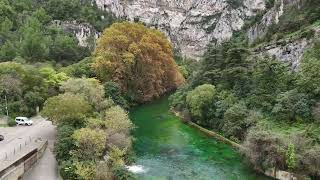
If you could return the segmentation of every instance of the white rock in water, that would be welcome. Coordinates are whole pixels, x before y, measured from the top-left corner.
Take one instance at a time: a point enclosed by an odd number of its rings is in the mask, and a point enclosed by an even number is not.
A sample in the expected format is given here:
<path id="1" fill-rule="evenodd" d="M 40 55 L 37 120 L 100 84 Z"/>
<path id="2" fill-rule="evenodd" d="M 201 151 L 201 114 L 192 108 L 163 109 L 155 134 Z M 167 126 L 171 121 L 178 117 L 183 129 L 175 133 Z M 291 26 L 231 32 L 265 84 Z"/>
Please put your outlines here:
<path id="1" fill-rule="evenodd" d="M 127 170 L 130 172 L 137 174 L 139 174 L 147 172 L 147 168 L 146 170 L 143 166 L 139 165 L 133 165 L 131 166 L 126 166 Z"/>

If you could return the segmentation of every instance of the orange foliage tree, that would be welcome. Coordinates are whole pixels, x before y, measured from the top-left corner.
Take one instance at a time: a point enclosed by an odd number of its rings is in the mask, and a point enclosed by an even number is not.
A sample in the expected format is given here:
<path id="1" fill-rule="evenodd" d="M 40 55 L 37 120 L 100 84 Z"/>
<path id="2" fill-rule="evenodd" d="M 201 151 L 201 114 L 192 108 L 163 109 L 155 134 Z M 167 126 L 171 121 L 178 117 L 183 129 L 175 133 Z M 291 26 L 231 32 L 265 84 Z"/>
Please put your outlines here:
<path id="1" fill-rule="evenodd" d="M 178 67 L 173 58 L 172 44 L 167 39 L 165 35 L 159 31 L 154 29 L 150 29 L 141 24 L 126 22 L 112 24 L 114 25 L 105 30 L 99 39 L 94 54 L 94 60 L 93 67 L 99 78 L 103 81 L 113 81 L 119 84 L 123 92 L 137 102 L 144 102 L 149 101 L 156 97 L 158 97 L 164 93 L 175 89 L 184 82 L 184 78 L 179 71 Z"/>

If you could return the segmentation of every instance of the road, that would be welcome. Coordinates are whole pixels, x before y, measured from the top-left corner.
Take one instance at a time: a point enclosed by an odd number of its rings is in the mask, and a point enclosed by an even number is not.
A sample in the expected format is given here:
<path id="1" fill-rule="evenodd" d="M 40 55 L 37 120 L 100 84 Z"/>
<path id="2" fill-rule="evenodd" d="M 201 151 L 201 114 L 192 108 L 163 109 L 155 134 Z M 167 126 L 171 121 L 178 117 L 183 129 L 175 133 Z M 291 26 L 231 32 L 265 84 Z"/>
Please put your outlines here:
<path id="1" fill-rule="evenodd" d="M 0 128 L 0 134 L 4 135 L 5 139 L 4 141 L 0 142 L 0 160 L 8 156 L 13 155 L 13 151 L 18 151 L 21 145 L 22 149 L 30 140 L 41 138 L 39 139 L 48 140 L 49 144 L 43 156 L 36 165 L 25 174 L 22 178 L 22 180 L 44 180 L 42 179 L 51 180 L 55 180 L 59 179 L 57 168 L 57 163 L 54 156 L 53 151 L 53 147 L 56 136 L 56 130 L 55 126 L 53 126 L 51 122 L 44 119 L 40 117 L 36 117 L 31 119 L 35 122 L 33 126 L 21 126 Z"/>

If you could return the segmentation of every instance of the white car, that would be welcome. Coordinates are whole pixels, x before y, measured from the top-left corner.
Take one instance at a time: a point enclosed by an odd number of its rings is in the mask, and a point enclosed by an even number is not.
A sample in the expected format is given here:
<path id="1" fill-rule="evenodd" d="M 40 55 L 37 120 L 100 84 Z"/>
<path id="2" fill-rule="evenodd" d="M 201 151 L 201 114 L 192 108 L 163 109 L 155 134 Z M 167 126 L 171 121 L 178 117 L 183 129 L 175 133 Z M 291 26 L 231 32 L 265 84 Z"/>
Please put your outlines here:
<path id="1" fill-rule="evenodd" d="M 15 120 L 16 124 L 19 125 L 26 125 L 30 126 L 33 125 L 33 121 L 28 119 L 27 117 L 16 117 Z"/>

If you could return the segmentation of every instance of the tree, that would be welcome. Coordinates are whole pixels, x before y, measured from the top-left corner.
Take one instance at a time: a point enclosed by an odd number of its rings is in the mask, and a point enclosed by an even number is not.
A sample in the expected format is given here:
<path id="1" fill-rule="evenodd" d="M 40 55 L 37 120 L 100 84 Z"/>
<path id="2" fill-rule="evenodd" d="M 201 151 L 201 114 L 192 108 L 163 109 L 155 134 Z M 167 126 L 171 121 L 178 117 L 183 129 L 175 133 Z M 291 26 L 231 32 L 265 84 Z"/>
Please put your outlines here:
<path id="1" fill-rule="evenodd" d="M 245 155 L 253 165 L 255 169 L 258 169 L 263 171 L 272 168 L 285 169 L 286 165 L 285 158 L 286 154 L 283 150 L 285 147 L 285 139 L 278 134 L 274 132 L 267 131 L 256 128 L 251 128 L 243 144 L 243 150 Z"/>
<path id="2" fill-rule="evenodd" d="M 190 109 L 190 111 L 193 116 L 201 119 L 203 116 L 203 111 L 206 106 L 211 103 L 216 94 L 216 91 L 215 86 L 209 84 L 205 84 L 197 87 L 193 90 L 188 93 L 186 98 L 186 102 Z"/>
<path id="3" fill-rule="evenodd" d="M 96 175 L 97 171 L 96 164 L 93 162 L 81 162 L 77 161 L 73 164 L 75 164 L 75 172 L 81 179 L 86 180 L 93 180 Z"/>
<path id="4" fill-rule="evenodd" d="M 39 71 L 45 82 L 48 87 L 55 87 L 59 86 L 61 82 L 68 80 L 66 79 L 70 79 L 69 78 L 66 74 L 62 72 L 58 72 L 51 67 L 43 67 L 45 68 L 41 68 Z"/>
<path id="5" fill-rule="evenodd" d="M 107 105 L 104 96 L 105 98 L 105 93 L 104 88 L 100 83 L 98 80 L 91 78 L 72 78 L 68 80 L 64 82 L 63 82 L 60 89 L 64 92 L 68 93 L 72 93 L 76 95 L 82 96 L 86 101 L 90 103 L 95 110 L 99 111 L 104 109 Z"/>
<path id="6" fill-rule="evenodd" d="M 68 64 L 69 64 L 72 62 L 79 60 L 81 57 L 81 53 L 76 40 L 75 38 L 61 33 L 58 33 L 53 39 L 52 45 L 50 47 L 50 57 L 57 62 Z"/>
<path id="7" fill-rule="evenodd" d="M 50 41 L 49 37 L 45 36 L 43 31 L 42 28 L 43 28 L 41 23 L 36 18 L 30 17 L 27 20 L 26 24 L 20 28 L 21 34 L 21 46 L 20 44 L 21 53 L 22 57 L 34 62 L 37 62 L 45 60 L 47 58 L 49 54 L 49 47 Z"/>
<path id="8" fill-rule="evenodd" d="M 63 68 L 61 68 L 62 72 L 64 72 L 68 75 L 72 77 L 75 77 L 80 78 L 84 77 L 88 78 L 95 77 L 95 75 L 92 68 L 92 58 L 90 57 L 88 57 L 78 62 Z"/>
<path id="9" fill-rule="evenodd" d="M 157 30 L 147 28 L 141 24 L 124 22 L 122 23 L 116 23 L 104 31 L 103 34 L 98 41 L 94 56 L 95 60 L 93 66 L 98 77 L 104 81 L 112 81 L 117 83 L 126 94 L 134 100 L 140 102 L 144 102 L 149 101 L 156 97 L 158 97 L 164 93 L 176 88 L 184 82 L 183 77 L 179 71 L 177 66 L 173 58 L 172 46 L 163 33 Z"/>
<path id="10" fill-rule="evenodd" d="M 127 109 L 129 108 L 129 105 L 127 101 L 123 96 L 121 92 L 121 88 L 120 87 L 117 83 L 109 81 L 110 82 L 106 82 L 104 85 L 106 96 L 106 97 L 110 97 L 117 105 L 119 105 L 124 108 Z"/>
<path id="11" fill-rule="evenodd" d="M 227 110 L 224 114 L 224 122 L 223 131 L 228 137 L 232 137 L 234 139 L 243 140 L 243 139 L 248 128 L 254 124 L 254 122 L 252 122 L 248 121 L 247 117 L 249 112 L 244 102 L 241 102 L 234 105 Z"/>
<path id="12" fill-rule="evenodd" d="M 316 42 L 318 43 L 315 43 L 314 47 L 306 51 L 301 61 L 301 67 L 300 65 L 298 84 L 302 92 L 303 91 L 311 94 L 317 98 L 320 98 L 320 42 Z"/>
<path id="13" fill-rule="evenodd" d="M 310 101 L 309 100 L 308 96 L 302 93 L 298 92 L 297 88 L 289 91 L 279 94 L 276 100 L 276 102 L 277 102 L 273 108 L 272 113 L 280 118 L 284 118 L 284 120 L 289 120 L 293 123 L 295 121 L 297 116 L 304 117 L 310 117 L 311 113 Z"/>
<path id="14" fill-rule="evenodd" d="M 74 150 L 74 142 L 72 136 L 75 130 L 75 128 L 69 125 L 61 124 L 63 125 L 59 125 L 57 129 L 57 142 L 55 145 L 55 150 L 56 156 L 59 161 L 68 160 L 71 156 L 70 152 L 73 148 Z"/>
<path id="15" fill-rule="evenodd" d="M 82 128 L 75 131 L 74 132 L 72 136 L 76 148 L 72 152 L 73 157 L 78 160 L 94 161 L 99 159 L 103 154 L 103 152 L 105 149 L 106 138 L 106 134 L 103 130 L 84 128 Z"/>
<path id="16" fill-rule="evenodd" d="M 248 98 L 251 106 L 257 108 L 261 108 L 266 111 L 271 111 L 275 103 L 277 95 L 288 90 L 290 88 L 289 83 L 293 80 L 294 75 L 283 63 L 278 60 L 266 57 L 262 59 L 258 59 L 253 66 L 252 81 L 252 87 Z"/>
<path id="17" fill-rule="evenodd" d="M 135 127 L 134 126 L 133 124 L 130 120 L 128 115 L 126 111 L 124 110 L 119 106 L 114 106 L 106 110 L 105 115 L 105 124 L 107 135 L 107 143 L 108 147 L 116 147 L 122 150 L 125 149 L 129 149 L 131 146 L 132 139 L 130 135 L 131 130 Z"/>
<path id="18" fill-rule="evenodd" d="M 126 111 L 124 110 L 119 106 L 114 106 L 106 110 L 105 115 L 106 126 L 108 129 L 114 133 L 123 133 L 129 136 L 130 132 L 134 126 L 133 125 L 129 118 L 129 117 Z"/>
<path id="19" fill-rule="evenodd" d="M 288 148 L 286 154 L 286 163 L 289 169 L 291 169 L 291 170 L 295 168 L 296 164 L 296 159 L 295 148 L 294 144 L 290 143 L 288 146 Z"/>
<path id="20" fill-rule="evenodd" d="M 80 124 L 84 124 L 84 119 L 90 111 L 90 107 L 89 103 L 85 101 L 83 97 L 75 95 L 70 93 L 65 93 L 67 94 L 61 94 L 57 96 L 49 98 L 44 104 L 44 107 L 42 111 L 42 115 L 49 118 L 51 120 L 55 123 L 59 124 L 60 123 Z"/>
<path id="21" fill-rule="evenodd" d="M 4 45 L 2 47 L 1 45 L 0 52 L 0 61 L 6 61 L 13 60 L 16 55 L 16 48 L 15 48 L 13 43 L 10 41 L 6 41 Z"/>

